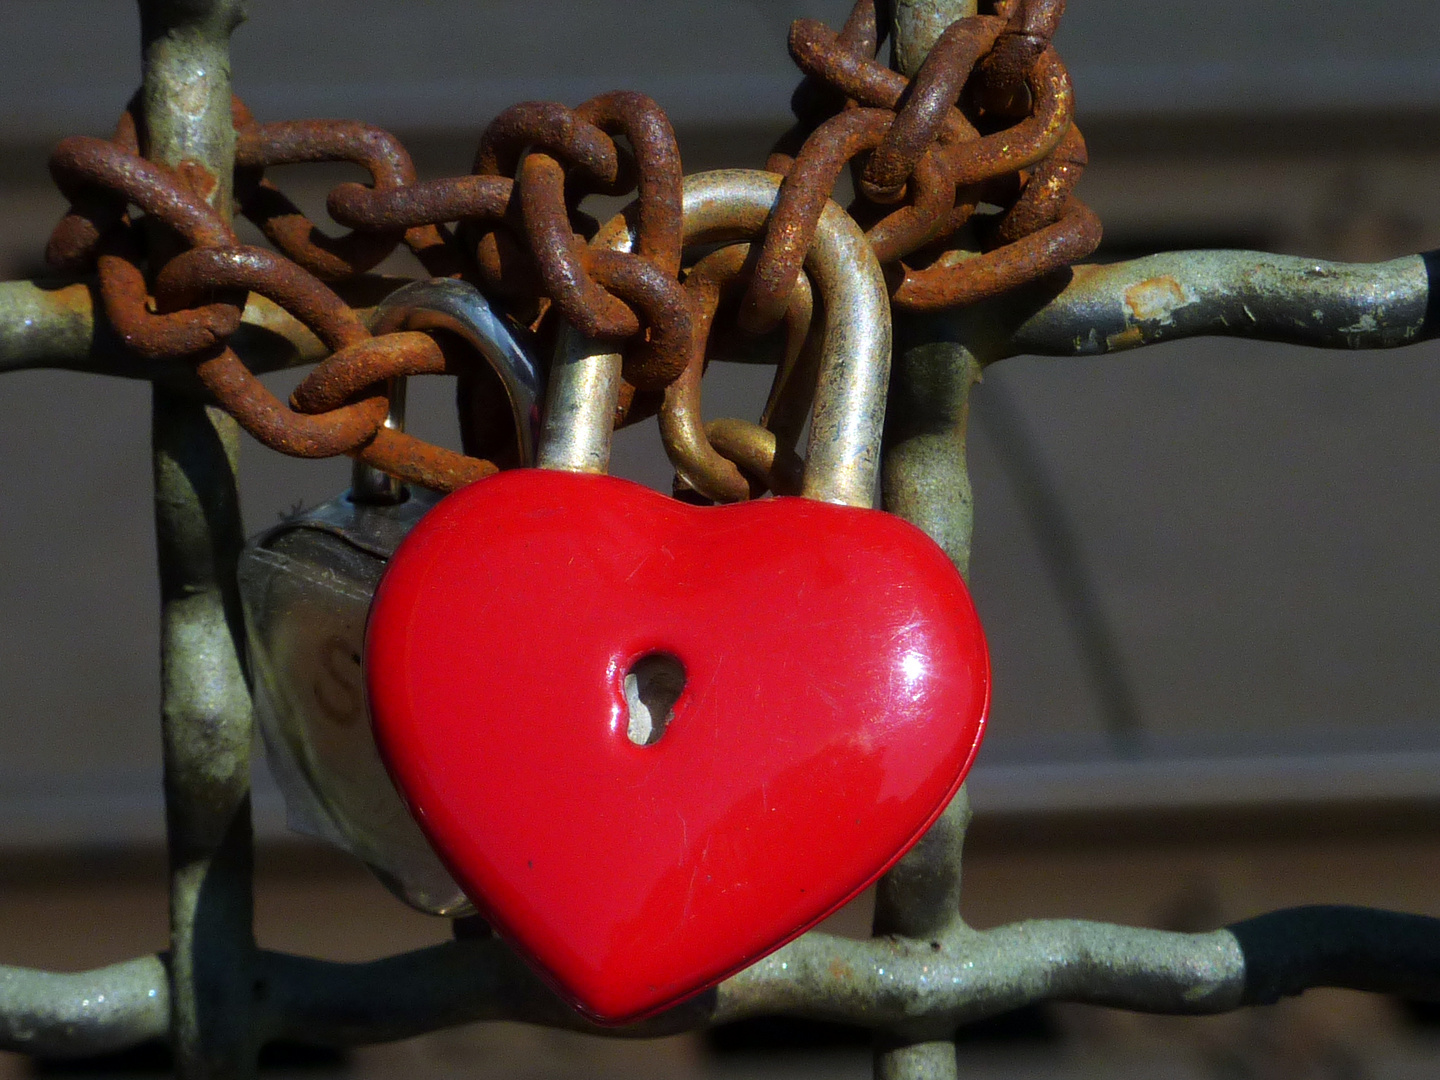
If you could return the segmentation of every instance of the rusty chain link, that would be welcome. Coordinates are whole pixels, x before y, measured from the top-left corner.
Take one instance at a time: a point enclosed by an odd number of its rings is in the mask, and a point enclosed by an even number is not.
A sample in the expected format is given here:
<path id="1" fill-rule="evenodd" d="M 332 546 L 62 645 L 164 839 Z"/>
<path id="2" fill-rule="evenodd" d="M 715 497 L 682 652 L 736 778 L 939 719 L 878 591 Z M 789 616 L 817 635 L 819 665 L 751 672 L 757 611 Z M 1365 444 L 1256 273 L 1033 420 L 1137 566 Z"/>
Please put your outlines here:
<path id="1" fill-rule="evenodd" d="M 875 61 L 886 25 L 880 0 L 858 0 L 839 34 L 813 19 L 792 23 L 789 43 L 792 56 L 806 76 L 792 103 L 798 122 L 773 148 L 766 167 L 785 176 L 736 313 L 738 324 L 752 333 L 764 333 L 784 319 L 822 212 L 847 164 L 851 166 L 857 196 L 848 211 L 862 226 L 890 281 L 892 307 L 907 311 L 932 310 L 984 300 L 1061 269 L 1092 253 L 1100 242 L 1100 221 L 1071 193 L 1087 161 L 1084 140 L 1073 121 L 1070 79 L 1051 43 L 1065 0 L 998 0 L 989 11 L 953 22 L 933 45 L 912 81 Z M 697 368 L 692 362 L 662 412 L 662 433 L 683 482 L 714 499 L 743 498 L 736 465 L 752 480 L 765 480 L 775 461 L 755 449 L 773 446 L 741 421 L 700 422 Z M 770 475 L 766 486 L 778 491 L 784 480 Z"/>
<path id="2" fill-rule="evenodd" d="M 912 81 L 874 61 L 881 40 L 876 0 L 859 0 L 841 35 L 812 20 L 796 20 L 790 34 L 791 55 L 810 81 L 832 91 L 832 115 L 819 122 L 813 112 L 802 115 L 797 127 L 808 135 L 801 143 L 793 130 L 777 144 L 768 167 L 787 174 L 739 318 L 755 332 L 775 324 L 797 275 L 823 205 L 845 164 L 868 154 L 858 172 L 852 215 L 869 226 L 867 234 L 893 278 L 892 304 L 903 310 L 930 310 L 978 301 L 1043 276 L 1093 252 L 1101 239 L 1098 218 L 1070 194 L 1086 162 L 1083 138 L 1071 121 L 1073 102 L 1068 74 L 1050 42 L 1064 8 L 1063 0 L 1005 0 L 993 12 L 959 20 L 947 27 Z M 950 242 L 965 225 L 972 224 L 980 253 Z M 1003 211 L 975 221 L 982 201 Z"/>
<path id="3" fill-rule="evenodd" d="M 621 423 L 659 413 L 663 438 L 683 482 L 703 497 L 725 501 L 794 488 L 799 462 L 794 446 L 804 422 L 811 298 L 802 264 L 826 201 L 849 164 L 858 194 L 848 210 L 866 229 L 900 310 L 929 310 L 982 300 L 1062 268 L 1094 251 L 1101 235 L 1097 218 L 1071 194 L 1086 162 L 1084 140 L 1073 123 L 1069 78 L 1051 43 L 1064 0 L 993 0 L 983 13 L 951 24 L 911 81 L 875 61 L 887 24 L 879 0 L 858 0 L 840 33 L 804 18 L 790 28 L 789 50 L 805 77 L 792 102 L 798 122 L 777 144 L 766 165 L 785 179 L 763 235 L 682 268 L 681 163 L 675 136 L 661 107 L 643 94 L 613 91 L 571 108 L 548 102 L 523 102 L 499 114 L 483 132 L 470 175 L 421 181 L 402 143 L 383 130 L 353 121 L 258 122 L 236 101 L 235 211 L 256 225 L 275 251 L 245 245 L 206 200 L 216 181 L 197 166 L 171 170 L 145 160 L 132 111 L 125 112 L 110 139 L 69 137 L 52 154 L 51 172 L 72 206 L 52 234 L 46 257 L 65 271 L 96 270 L 103 310 L 129 349 L 150 360 L 189 359 L 205 388 L 260 442 L 283 453 L 314 458 L 347 453 L 403 479 L 448 491 L 496 470 L 492 461 L 440 448 L 386 427 L 385 380 L 400 375 L 459 374 L 465 451 L 475 455 L 502 442 L 474 420 L 504 412 L 476 398 L 498 391 L 476 360 L 421 333 L 372 334 L 330 285 L 355 281 L 404 245 L 431 276 L 465 277 L 506 302 L 512 315 L 543 330 L 561 316 L 587 336 L 612 340 L 624 350 Z M 785 323 L 785 354 L 762 424 L 700 420 L 700 383 L 722 300 L 745 331 L 759 334 Z M 269 298 L 307 326 L 332 352 L 283 403 L 273 397 L 228 345 L 250 292 Z M 323 233 L 268 177 L 282 165 L 343 161 L 368 171 L 371 183 L 344 182 L 330 190 L 326 209 L 345 234 Z M 586 195 L 632 193 L 633 250 L 615 251 L 589 244 L 597 225 L 580 210 Z"/>

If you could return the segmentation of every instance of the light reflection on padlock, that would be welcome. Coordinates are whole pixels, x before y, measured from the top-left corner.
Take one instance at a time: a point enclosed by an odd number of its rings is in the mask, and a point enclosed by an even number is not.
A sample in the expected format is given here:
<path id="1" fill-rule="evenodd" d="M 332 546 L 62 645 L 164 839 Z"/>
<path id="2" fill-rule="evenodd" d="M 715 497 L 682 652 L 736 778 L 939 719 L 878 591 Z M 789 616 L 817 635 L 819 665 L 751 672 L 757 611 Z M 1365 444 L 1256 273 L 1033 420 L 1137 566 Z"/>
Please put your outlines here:
<path id="1" fill-rule="evenodd" d="M 349 491 L 313 509 L 295 515 L 252 539 L 240 556 L 239 578 L 246 615 L 257 717 L 292 829 L 330 841 L 362 859 L 397 896 L 421 910 L 454 918 L 473 909 L 430 848 L 394 788 L 375 747 L 365 702 L 361 666 L 365 625 L 373 592 L 387 561 L 407 532 L 440 498 L 440 493 L 408 486 L 357 461 Z M 528 465 L 534 457 L 541 377 L 520 340 L 523 334 L 495 314 L 478 291 L 461 281 L 440 279 L 403 286 L 376 308 L 374 332 L 442 329 L 458 335 L 485 357 L 504 385 L 511 404 L 520 462 Z M 404 379 L 392 384 L 390 426 L 403 426 Z"/>

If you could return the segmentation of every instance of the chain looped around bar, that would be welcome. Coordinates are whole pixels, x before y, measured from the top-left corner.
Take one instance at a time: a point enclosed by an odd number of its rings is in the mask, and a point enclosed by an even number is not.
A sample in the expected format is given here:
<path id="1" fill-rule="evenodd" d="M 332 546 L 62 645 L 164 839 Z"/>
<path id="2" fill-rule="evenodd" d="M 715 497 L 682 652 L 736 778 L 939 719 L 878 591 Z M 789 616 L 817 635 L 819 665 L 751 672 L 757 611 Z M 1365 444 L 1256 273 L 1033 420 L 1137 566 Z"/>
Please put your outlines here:
<path id="1" fill-rule="evenodd" d="M 472 279 L 541 331 L 561 315 L 588 336 L 613 340 L 624 355 L 621 423 L 661 412 L 666 451 L 700 491 L 725 499 L 790 485 L 796 462 L 774 455 L 773 429 L 805 414 L 786 366 L 779 373 L 784 420 L 699 422 L 699 383 L 720 295 L 740 295 L 736 320 L 751 333 L 788 321 L 787 365 L 801 353 L 802 263 L 826 201 L 848 162 L 859 194 L 851 207 L 886 270 L 897 309 L 927 310 L 977 301 L 1034 280 L 1092 252 L 1099 239 L 1099 222 L 1071 193 L 1086 161 L 1084 141 L 1073 124 L 1070 81 L 1051 44 L 1064 0 L 992 0 L 984 12 L 947 27 L 911 81 L 874 60 L 885 35 L 879 0 L 859 0 L 839 34 L 809 19 L 793 23 L 789 49 L 806 77 L 793 101 L 798 120 L 766 164 L 786 177 L 758 250 L 682 268 L 681 167 L 675 136 L 660 106 L 640 93 L 608 92 L 572 108 L 549 102 L 523 102 L 497 115 L 480 139 L 471 175 L 420 181 L 405 147 L 386 131 L 353 121 L 258 122 L 236 101 L 235 210 L 256 224 L 279 253 L 245 246 L 208 202 L 218 184 L 195 165 L 169 170 L 144 160 L 132 113 L 124 113 L 111 139 L 67 138 L 52 155 L 51 171 L 72 205 L 46 248 L 51 263 L 70 272 L 96 267 L 105 313 L 129 348 L 150 360 L 191 359 L 202 383 L 257 439 L 282 452 L 305 456 L 349 453 L 405 479 L 448 490 L 495 470 L 491 462 L 454 453 L 385 428 L 385 380 L 396 375 L 459 374 L 470 418 L 498 414 L 475 398 L 496 392 L 481 368 L 421 333 L 374 337 L 328 284 L 356 280 L 404 244 L 430 275 Z M 333 352 L 284 404 L 272 396 L 229 347 L 249 291 L 269 297 L 313 330 Z M 267 178 L 277 166 L 341 161 L 365 169 L 371 183 L 343 182 L 330 191 L 326 209 L 347 234 L 328 236 Z M 587 242 L 596 226 L 579 208 L 586 195 L 635 193 L 633 251 L 602 250 Z M 490 439 L 462 416 L 467 452 L 505 441 Z M 169 235 L 148 228 L 149 261 L 132 207 Z"/>
<path id="2" fill-rule="evenodd" d="M 840 35 L 813 20 L 796 20 L 790 34 L 791 55 L 809 78 L 850 105 L 822 123 L 811 113 L 785 138 L 771 155 L 770 167 L 787 174 L 739 318 L 755 332 L 775 324 L 796 278 L 823 205 L 846 162 L 866 156 L 856 180 L 860 195 L 850 209 L 858 221 L 874 221 L 867 234 L 892 275 L 892 303 L 902 310 L 930 310 L 979 301 L 1045 275 L 1091 253 L 1100 241 L 1099 219 L 1070 194 L 1086 161 L 1083 139 L 1071 121 L 1073 102 L 1068 74 L 1049 42 L 1063 9 L 1063 0 L 1011 0 L 990 13 L 955 21 L 935 43 L 913 81 L 877 63 L 873 56 L 881 41 L 874 0 L 860 0 Z M 1004 218 L 1005 228 L 977 228 L 983 252 L 942 246 L 975 217 L 981 201 L 1010 209 L 1023 200 L 1027 208 L 1021 215 Z M 1023 90 L 1027 102 L 1018 120 L 1010 113 Z M 905 206 L 887 214 L 883 208 L 909 196 Z M 793 157 L 784 149 L 799 144 Z"/>

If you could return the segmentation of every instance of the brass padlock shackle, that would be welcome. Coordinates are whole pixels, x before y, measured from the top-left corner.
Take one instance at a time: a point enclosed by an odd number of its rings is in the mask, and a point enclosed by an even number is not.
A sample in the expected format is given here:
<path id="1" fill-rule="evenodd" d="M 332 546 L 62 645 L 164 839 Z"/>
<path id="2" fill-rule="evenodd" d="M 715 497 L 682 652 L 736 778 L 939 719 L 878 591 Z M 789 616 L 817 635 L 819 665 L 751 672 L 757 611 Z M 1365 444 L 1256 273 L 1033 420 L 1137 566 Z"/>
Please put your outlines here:
<path id="1" fill-rule="evenodd" d="M 824 300 L 824 339 L 802 487 L 804 497 L 856 507 L 872 507 L 878 475 L 892 343 L 888 292 L 881 268 L 860 227 L 834 201 L 827 201 L 804 264 Z M 567 326 L 562 334 L 550 376 L 537 463 L 546 468 L 602 474 L 608 470 L 613 420 L 620 388 L 620 356 L 607 345 L 584 338 Z M 686 245 L 751 241 L 760 235 L 778 195 L 782 177 L 757 170 L 718 170 L 688 176 L 683 191 L 684 241 Z M 617 216 L 603 227 L 591 244 L 627 251 L 633 238 L 624 216 Z"/>

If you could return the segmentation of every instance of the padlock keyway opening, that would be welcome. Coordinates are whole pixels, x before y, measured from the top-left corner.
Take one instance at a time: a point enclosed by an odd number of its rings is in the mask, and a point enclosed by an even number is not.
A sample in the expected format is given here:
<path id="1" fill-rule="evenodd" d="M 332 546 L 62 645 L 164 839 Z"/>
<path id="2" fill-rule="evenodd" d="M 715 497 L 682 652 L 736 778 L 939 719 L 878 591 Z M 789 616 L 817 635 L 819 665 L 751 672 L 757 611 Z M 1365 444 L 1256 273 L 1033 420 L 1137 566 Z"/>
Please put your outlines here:
<path id="1" fill-rule="evenodd" d="M 662 652 L 653 652 L 640 657 L 627 671 L 624 681 L 624 691 L 628 712 L 627 736 L 638 746 L 654 745 L 663 736 L 673 716 L 674 707 L 684 689 L 686 679 L 684 666 L 676 656 Z"/>

